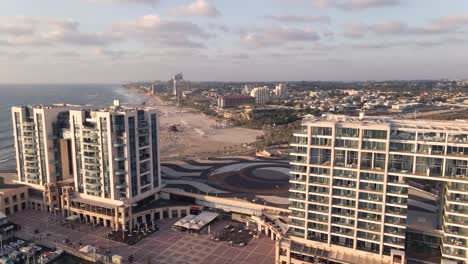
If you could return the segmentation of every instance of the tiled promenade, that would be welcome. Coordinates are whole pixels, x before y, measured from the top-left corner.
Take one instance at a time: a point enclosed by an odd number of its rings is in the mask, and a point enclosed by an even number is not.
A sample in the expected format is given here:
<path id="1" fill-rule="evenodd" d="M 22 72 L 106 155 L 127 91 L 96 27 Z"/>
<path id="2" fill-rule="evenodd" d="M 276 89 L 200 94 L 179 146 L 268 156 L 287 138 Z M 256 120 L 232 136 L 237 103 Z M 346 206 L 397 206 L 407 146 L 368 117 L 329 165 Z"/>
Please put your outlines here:
<path id="1" fill-rule="evenodd" d="M 20 232 L 30 237 L 34 235 L 34 230 L 38 229 L 40 233 L 36 235 L 49 242 L 62 241 L 68 238 L 77 248 L 80 241 L 85 245 L 90 244 L 105 249 L 109 248 L 112 254 L 122 255 L 125 261 L 129 255 L 133 255 L 136 263 L 186 264 L 213 263 L 219 264 L 223 263 L 250 264 L 274 264 L 274 242 L 265 237 L 253 240 L 244 247 L 231 247 L 225 242 L 215 242 L 209 239 L 210 235 L 194 235 L 186 233 L 182 233 L 171 230 L 171 225 L 178 219 L 167 219 L 158 223 L 160 230 L 133 246 L 129 246 L 105 239 L 104 235 L 111 231 L 101 226 L 96 228 L 83 224 L 73 230 L 68 227 L 63 227 L 60 223 L 64 218 L 60 216 L 35 211 L 27 210 L 10 218 L 13 222 L 21 224 L 22 228 Z M 214 224 L 211 228 L 212 233 L 220 230 L 229 222 L 221 221 Z"/>

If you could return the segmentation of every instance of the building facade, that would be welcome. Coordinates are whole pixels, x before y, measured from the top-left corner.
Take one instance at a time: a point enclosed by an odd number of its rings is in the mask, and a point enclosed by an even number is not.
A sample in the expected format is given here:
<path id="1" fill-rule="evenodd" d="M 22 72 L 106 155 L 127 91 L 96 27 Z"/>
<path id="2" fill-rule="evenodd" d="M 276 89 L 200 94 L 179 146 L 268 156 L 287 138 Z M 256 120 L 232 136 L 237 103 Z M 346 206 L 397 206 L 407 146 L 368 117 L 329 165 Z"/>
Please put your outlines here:
<path id="1" fill-rule="evenodd" d="M 244 105 L 251 105 L 255 104 L 255 97 L 249 96 L 220 96 L 218 99 L 218 107 L 221 108 L 225 108 L 238 107 Z"/>
<path id="2" fill-rule="evenodd" d="M 280 99 L 285 99 L 287 98 L 288 90 L 287 85 L 285 84 L 278 84 L 275 88 L 275 96 Z"/>
<path id="3" fill-rule="evenodd" d="M 300 131 L 295 132 L 292 144 L 290 180 L 290 228 L 287 235 L 279 242 L 276 257 L 277 263 L 302 263 L 306 261 L 326 260 L 330 263 L 405 263 L 405 255 L 412 253 L 406 242 L 409 218 L 408 189 L 413 180 L 434 185 L 440 200 L 439 219 L 430 219 L 438 222 L 437 231 L 440 235 L 440 257 L 444 262 L 467 263 L 468 219 L 468 123 L 461 121 L 442 122 L 432 121 L 359 118 L 340 116 L 328 116 L 304 121 Z"/>
<path id="4" fill-rule="evenodd" d="M 255 103 L 258 104 L 265 104 L 269 102 L 270 100 L 270 90 L 268 87 L 264 86 L 265 87 L 257 87 L 252 90 L 250 95 L 255 98 Z"/>
<path id="5" fill-rule="evenodd" d="M 190 81 L 184 80 L 183 78 L 183 74 L 181 73 L 179 73 L 175 75 L 172 80 L 172 94 L 177 97 L 178 101 L 179 100 L 182 98 L 183 92 L 192 90 L 190 88 Z"/>
<path id="6" fill-rule="evenodd" d="M 60 138 L 61 129 L 66 127 L 68 123 L 68 111 L 75 106 L 63 105 L 50 105 L 48 106 L 18 106 L 12 107 L 12 115 L 14 139 L 18 177 L 16 182 L 28 185 L 32 188 L 41 191 L 47 191 L 48 196 L 45 210 L 50 211 L 59 207 L 59 203 L 58 182 L 68 179 L 71 175 L 67 169 L 66 159 L 68 161 L 67 142 Z"/>
<path id="7" fill-rule="evenodd" d="M 141 202 L 154 200 L 158 198 L 157 194 L 161 187 L 158 123 L 157 109 L 147 107 L 120 107 L 117 101 L 113 107 L 95 109 L 85 106 L 54 105 L 33 107 L 29 106 L 12 108 L 18 169 L 18 182 L 26 184 L 35 190 L 34 197 L 30 197 L 32 208 L 44 208 L 51 212 L 59 210 L 66 216 L 79 215 L 81 219 L 90 222 L 111 226 L 116 229 L 132 226 L 132 208 L 138 206 Z"/>

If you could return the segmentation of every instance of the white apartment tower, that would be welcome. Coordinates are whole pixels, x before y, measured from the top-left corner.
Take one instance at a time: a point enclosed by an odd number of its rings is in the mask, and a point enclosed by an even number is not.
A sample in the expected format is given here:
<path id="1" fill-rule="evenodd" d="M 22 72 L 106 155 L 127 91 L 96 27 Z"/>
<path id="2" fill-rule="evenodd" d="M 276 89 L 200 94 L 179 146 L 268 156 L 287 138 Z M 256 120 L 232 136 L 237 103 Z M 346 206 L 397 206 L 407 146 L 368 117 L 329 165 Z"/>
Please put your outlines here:
<path id="1" fill-rule="evenodd" d="M 66 127 L 68 122 L 68 111 L 71 106 L 59 105 L 51 105 L 49 106 L 16 106 L 12 107 L 12 115 L 14 139 L 18 177 L 17 182 L 28 185 L 32 188 L 37 190 L 43 197 L 37 201 L 37 208 L 44 210 L 51 211 L 59 207 L 59 193 L 58 182 L 71 178 L 70 172 L 62 160 L 67 159 L 68 151 L 68 143 L 60 138 L 61 132 L 61 128 Z"/>
<path id="2" fill-rule="evenodd" d="M 174 76 L 172 81 L 173 83 L 173 87 L 172 94 L 177 97 L 178 101 L 179 100 L 182 98 L 183 92 L 188 91 L 190 91 L 190 81 L 187 81 L 183 79 L 183 74 L 181 73 L 179 73 Z"/>
<path id="3" fill-rule="evenodd" d="M 323 263 L 406 263 L 405 259 L 421 251 L 421 247 L 416 250 L 412 249 L 414 237 L 430 237 L 434 247 L 422 259 L 430 259 L 432 253 L 439 251 L 437 263 L 468 263 L 468 121 L 445 121 L 401 120 L 336 116 L 326 116 L 304 120 L 300 130 L 295 132 L 291 150 L 290 207 L 290 229 L 278 245 L 276 263 L 301 263 L 305 262 Z M 424 184 L 435 187 L 422 190 Z"/>
<path id="4" fill-rule="evenodd" d="M 90 109 L 70 110 L 70 128 L 68 135 L 71 141 L 72 151 L 75 155 L 72 161 L 74 174 L 75 189 L 82 198 L 106 200 L 110 202 L 123 201 L 130 203 L 155 194 L 160 188 L 158 129 L 158 122 L 156 110 L 147 108 L 115 107 L 94 110 Z"/>
<path id="5" fill-rule="evenodd" d="M 60 131 L 60 122 L 67 118 L 67 112 L 70 108 L 66 106 L 54 105 L 52 106 L 39 106 L 35 107 L 27 106 L 16 106 L 12 107 L 13 132 L 14 133 L 18 176 L 18 182 L 26 184 L 38 189 L 44 190 L 44 185 L 50 183 L 54 184 L 63 179 L 63 176 L 60 164 L 60 143 L 59 139 Z"/>
<path id="6" fill-rule="evenodd" d="M 43 210 L 54 211 L 61 208 L 64 216 L 77 215 L 82 219 L 119 229 L 125 228 L 132 225 L 132 206 L 157 199 L 161 185 L 158 124 L 157 110 L 149 107 L 141 107 L 119 106 L 117 102 L 113 107 L 93 109 L 87 106 L 58 105 L 38 106 L 20 106 L 12 108 L 18 175 L 18 182 L 26 184 L 37 190 L 43 201 L 38 202 Z"/>
<path id="7" fill-rule="evenodd" d="M 250 95 L 251 92 L 253 88 L 254 87 L 250 84 L 245 84 L 242 90 L 242 94 L 245 95 Z"/>
<path id="8" fill-rule="evenodd" d="M 275 96 L 280 99 L 285 99 L 287 98 L 288 90 L 287 85 L 285 84 L 278 84 L 275 88 Z"/>
<path id="9" fill-rule="evenodd" d="M 270 100 L 270 90 L 268 87 L 264 86 L 265 87 L 257 87 L 252 90 L 250 94 L 253 97 L 255 97 L 256 103 L 257 104 L 265 104 L 269 102 Z"/>

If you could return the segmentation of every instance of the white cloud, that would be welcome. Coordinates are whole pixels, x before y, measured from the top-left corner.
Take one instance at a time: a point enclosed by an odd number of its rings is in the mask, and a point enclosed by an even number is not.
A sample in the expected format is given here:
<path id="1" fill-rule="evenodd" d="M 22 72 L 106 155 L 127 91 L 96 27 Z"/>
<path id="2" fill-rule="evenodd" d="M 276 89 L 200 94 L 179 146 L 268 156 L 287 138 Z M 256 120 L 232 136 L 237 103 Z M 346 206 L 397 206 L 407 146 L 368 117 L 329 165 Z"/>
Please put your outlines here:
<path id="1" fill-rule="evenodd" d="M 158 5 L 160 1 L 158 0 L 87 0 L 85 1 L 92 2 L 106 4 L 141 4 L 154 6 Z"/>
<path id="2" fill-rule="evenodd" d="M 213 35 L 206 31 L 196 24 L 191 22 L 168 19 L 163 19 L 158 15 L 152 14 L 154 15 L 146 15 L 133 21 L 114 25 L 113 32 L 120 36 L 124 36 L 138 39 L 143 41 L 147 44 L 152 46 L 159 45 L 170 47 L 174 46 L 182 48 L 200 48 L 205 45 L 201 41 L 213 37 Z"/>
<path id="3" fill-rule="evenodd" d="M 240 38 L 242 43 L 249 46 L 258 47 L 280 46 L 284 46 L 290 43 L 305 42 L 313 42 L 317 41 L 321 38 L 318 33 L 309 29 L 283 28 L 261 28 L 257 29 L 248 31 L 242 30 Z"/>
<path id="4" fill-rule="evenodd" d="M 331 23 L 331 18 L 328 16 L 306 16 L 286 15 L 269 15 L 271 16 L 266 16 L 267 19 L 279 22 L 286 23 L 320 23 L 327 24 Z"/>
<path id="5" fill-rule="evenodd" d="M 209 2 L 209 0 L 194 0 L 193 2 L 183 5 L 178 6 L 172 9 L 171 12 L 178 15 L 192 16 L 213 17 L 217 17 L 221 15 L 220 11 L 219 11 L 213 3 Z"/>
<path id="6" fill-rule="evenodd" d="M 111 34 L 98 32 L 96 33 L 90 33 L 79 31 L 79 22 L 66 18 L 31 17 L 22 16 L 16 17 L 0 17 L 0 41 L 3 45 L 16 46 L 28 45 L 41 46 L 66 45 L 94 46 L 101 45 L 109 45 L 118 39 Z"/>
<path id="7" fill-rule="evenodd" d="M 344 10 L 359 10 L 372 8 L 376 8 L 396 6 L 400 5 L 400 0 L 313 0 L 313 4 L 318 7 L 332 7 Z"/>

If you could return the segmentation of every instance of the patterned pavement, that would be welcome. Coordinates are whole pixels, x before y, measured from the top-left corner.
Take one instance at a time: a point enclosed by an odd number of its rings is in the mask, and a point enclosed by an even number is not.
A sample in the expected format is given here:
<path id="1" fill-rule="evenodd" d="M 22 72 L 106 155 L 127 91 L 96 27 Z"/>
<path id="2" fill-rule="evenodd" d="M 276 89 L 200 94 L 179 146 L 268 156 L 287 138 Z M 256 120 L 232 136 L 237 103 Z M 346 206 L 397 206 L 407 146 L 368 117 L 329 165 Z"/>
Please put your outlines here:
<path id="1" fill-rule="evenodd" d="M 245 247 L 231 247 L 225 242 L 216 242 L 209 239 L 210 234 L 196 235 L 172 231 L 171 226 L 178 219 L 168 219 L 159 222 L 160 231 L 132 246 L 127 245 L 108 240 L 103 237 L 111 230 L 103 227 L 96 228 L 83 224 L 73 230 L 67 227 L 61 226 L 57 221 L 63 220 L 63 217 L 32 210 L 28 210 L 10 217 L 11 221 L 22 225 L 21 232 L 31 237 L 34 230 L 39 228 L 42 239 L 52 243 L 63 240 L 67 238 L 77 246 L 78 242 L 82 241 L 84 245 L 88 244 L 95 245 L 105 248 L 109 248 L 113 254 L 122 255 L 125 261 L 132 253 L 137 263 L 168 264 L 204 264 L 214 263 L 218 264 L 225 263 L 248 264 L 274 264 L 275 242 L 266 237 L 251 240 Z M 211 226 L 211 232 L 216 232 L 231 222 L 225 221 L 219 221 Z"/>

